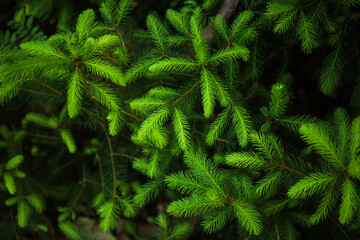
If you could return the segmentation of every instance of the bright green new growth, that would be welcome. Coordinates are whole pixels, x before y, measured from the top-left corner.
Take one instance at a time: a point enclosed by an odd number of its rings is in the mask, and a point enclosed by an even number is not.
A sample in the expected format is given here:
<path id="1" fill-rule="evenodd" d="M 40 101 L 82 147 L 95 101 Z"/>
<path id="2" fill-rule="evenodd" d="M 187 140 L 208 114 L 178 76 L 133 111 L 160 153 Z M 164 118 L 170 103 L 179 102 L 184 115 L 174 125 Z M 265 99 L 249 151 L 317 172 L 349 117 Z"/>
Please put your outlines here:
<path id="1" fill-rule="evenodd" d="M 0 100 L 2 104 L 14 97 L 18 93 L 18 89 L 24 84 L 29 81 L 37 84 L 41 84 L 61 97 L 66 96 L 66 104 L 68 111 L 68 115 L 72 118 L 76 117 L 81 110 L 85 95 L 90 99 L 97 101 L 104 105 L 109 111 L 120 112 L 120 102 L 116 96 L 112 93 L 110 88 L 103 82 L 97 82 L 105 79 L 112 82 L 117 85 L 125 86 L 126 80 L 123 73 L 116 62 L 110 57 L 105 52 L 110 48 L 116 47 L 121 42 L 115 35 L 102 35 L 103 30 L 95 21 L 95 14 L 93 10 L 89 9 L 84 11 L 78 18 L 74 32 L 70 32 L 54 35 L 45 41 L 34 41 L 21 44 L 22 57 L 15 63 L 8 63 L 1 66 L 2 72 L 0 76 L 2 87 L 5 91 L 1 91 Z M 57 81 L 64 81 L 67 85 L 65 94 L 56 90 L 52 87 Z M 110 131 L 113 135 L 119 131 L 118 124 L 113 127 L 112 123 Z M 114 119 L 115 116 L 121 118 L 121 114 L 111 115 L 110 119 Z"/>
<path id="2" fill-rule="evenodd" d="M 3 179 L 4 184 L 8 192 L 12 195 L 16 194 L 17 189 L 16 182 L 16 178 L 23 178 L 27 175 L 22 171 L 17 169 L 20 164 L 24 161 L 24 157 L 21 155 L 17 155 L 9 160 L 5 165 L 0 167 L 0 175 Z"/>
<path id="3" fill-rule="evenodd" d="M 61 117 L 63 116 L 57 117 L 48 118 L 39 114 L 33 113 L 28 113 L 25 117 L 26 120 L 35 124 L 48 128 L 50 128 L 54 129 L 59 132 L 60 137 L 70 153 L 75 153 L 77 149 L 75 141 L 72 134 L 69 129 L 63 128 L 66 127 L 61 122 Z"/>
<path id="4" fill-rule="evenodd" d="M 249 203 L 242 199 L 237 190 L 226 186 L 226 182 L 231 176 L 229 172 L 223 171 L 214 166 L 202 153 L 191 150 L 185 153 L 185 162 L 188 166 L 189 170 L 185 172 L 181 172 L 170 175 L 166 180 L 169 187 L 174 189 L 178 189 L 189 196 L 173 202 L 169 206 L 167 211 L 172 215 L 179 217 L 184 217 L 200 215 L 208 215 L 202 223 L 205 230 L 210 233 L 218 231 L 230 221 L 237 218 L 239 222 L 250 234 L 259 235 L 262 229 L 260 213 Z"/>
<path id="5" fill-rule="evenodd" d="M 29 221 L 31 208 L 33 208 L 38 213 L 42 213 L 45 206 L 44 202 L 40 199 L 38 195 L 34 193 L 26 196 L 23 195 L 21 187 L 21 179 L 26 178 L 26 173 L 17 168 L 22 164 L 24 160 L 24 156 L 18 155 L 9 160 L 4 166 L 0 166 L 0 175 L 3 179 L 5 188 L 12 196 L 5 201 L 5 206 L 12 206 L 17 204 L 17 221 L 19 226 L 23 228 L 27 226 Z M 20 184 L 20 192 L 17 190 Z"/>
<path id="6" fill-rule="evenodd" d="M 159 229 L 157 237 L 158 240 L 163 240 L 170 239 L 168 240 L 177 239 L 186 239 L 192 229 L 191 225 L 187 222 L 176 224 L 173 226 L 170 225 L 168 218 L 164 214 L 160 214 L 156 219 L 156 224 L 158 225 Z"/>
<path id="7" fill-rule="evenodd" d="M 82 238 L 79 232 L 79 231 L 73 223 L 69 222 L 64 222 L 59 224 L 59 227 L 62 231 L 69 239 L 74 240 L 81 240 Z"/>
<path id="8" fill-rule="evenodd" d="M 353 219 L 355 214 L 358 210 L 357 204 L 360 198 L 359 191 L 356 186 L 356 179 L 360 178 L 358 155 L 360 151 L 359 130 L 359 117 L 353 120 L 351 124 L 347 115 L 343 109 L 337 109 L 334 114 L 335 127 L 332 133 L 315 124 L 305 124 L 300 128 L 300 132 L 303 138 L 324 160 L 328 161 L 331 168 L 323 172 L 315 173 L 306 176 L 289 189 L 288 194 L 290 198 L 306 198 L 316 194 L 322 194 L 323 198 L 318 209 L 311 219 L 312 223 L 317 223 L 325 218 L 335 206 L 336 199 L 340 197 L 341 202 L 339 210 L 339 219 L 340 223 L 345 224 L 350 223 Z M 339 197 L 336 193 L 341 192 Z"/>

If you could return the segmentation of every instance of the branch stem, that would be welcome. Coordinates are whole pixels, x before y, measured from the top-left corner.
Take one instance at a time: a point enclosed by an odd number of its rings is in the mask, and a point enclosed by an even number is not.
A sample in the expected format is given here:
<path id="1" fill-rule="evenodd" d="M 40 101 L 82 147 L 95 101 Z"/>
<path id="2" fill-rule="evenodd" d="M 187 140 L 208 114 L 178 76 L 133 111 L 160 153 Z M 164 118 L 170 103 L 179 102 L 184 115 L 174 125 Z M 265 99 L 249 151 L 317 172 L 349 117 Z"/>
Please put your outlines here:
<path id="1" fill-rule="evenodd" d="M 267 162 L 271 165 L 273 165 L 283 169 L 294 173 L 300 176 L 304 177 L 307 175 L 303 173 L 294 169 L 289 167 L 282 164 L 281 164 L 271 161 L 272 162 Z"/>
<path id="2" fill-rule="evenodd" d="M 141 121 L 139 122 L 143 121 L 143 119 L 136 116 L 126 111 L 122 110 L 121 111 L 121 112 L 137 120 L 137 121 Z"/>
<path id="3" fill-rule="evenodd" d="M 170 107 L 173 107 L 187 95 L 192 91 L 200 84 L 200 79 L 199 81 L 195 83 L 192 87 L 183 94 L 170 105 Z"/>
<path id="4" fill-rule="evenodd" d="M 64 94 L 53 88 L 47 84 L 39 80 L 32 78 L 29 79 L 31 80 L 38 83 L 47 88 L 58 95 L 64 97 Z"/>
<path id="5" fill-rule="evenodd" d="M 128 154 L 118 153 L 113 153 L 113 156 L 120 156 L 128 158 L 134 160 L 138 159 L 137 158 L 129 155 Z"/>
<path id="6" fill-rule="evenodd" d="M 108 145 L 110 156 L 111 165 L 112 169 L 113 179 L 113 199 L 115 199 L 117 197 L 116 190 L 117 185 L 116 170 L 114 158 L 114 154 L 110 137 L 106 128 L 104 127 L 106 126 L 100 125 L 102 126 L 105 133 L 107 139 Z"/>

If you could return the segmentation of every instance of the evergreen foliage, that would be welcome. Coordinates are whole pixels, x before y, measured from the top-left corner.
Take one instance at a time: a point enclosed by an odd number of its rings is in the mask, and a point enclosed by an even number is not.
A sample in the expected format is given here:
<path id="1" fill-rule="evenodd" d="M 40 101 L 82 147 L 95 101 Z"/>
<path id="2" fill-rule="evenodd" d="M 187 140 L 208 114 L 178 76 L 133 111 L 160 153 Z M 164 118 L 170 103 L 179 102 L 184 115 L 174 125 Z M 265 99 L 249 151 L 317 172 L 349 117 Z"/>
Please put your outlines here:
<path id="1" fill-rule="evenodd" d="M 222 0 L 181 1 L 85 0 L 73 5 L 70 1 L 30 0 L 16 6 L 12 21 L 4 12 L 6 27 L 0 33 L 0 100 L 2 116 L 0 126 L 0 199 L 2 203 L 0 233 L 9 232 L 5 239 L 94 239 L 79 222 L 83 217 L 94 218 L 103 232 L 125 234 L 137 239 L 355 239 L 359 238 L 360 200 L 360 99 L 358 34 L 359 0 L 270 0 L 234 1 Z M 155 233 L 141 234 L 144 222 L 155 228 Z"/>

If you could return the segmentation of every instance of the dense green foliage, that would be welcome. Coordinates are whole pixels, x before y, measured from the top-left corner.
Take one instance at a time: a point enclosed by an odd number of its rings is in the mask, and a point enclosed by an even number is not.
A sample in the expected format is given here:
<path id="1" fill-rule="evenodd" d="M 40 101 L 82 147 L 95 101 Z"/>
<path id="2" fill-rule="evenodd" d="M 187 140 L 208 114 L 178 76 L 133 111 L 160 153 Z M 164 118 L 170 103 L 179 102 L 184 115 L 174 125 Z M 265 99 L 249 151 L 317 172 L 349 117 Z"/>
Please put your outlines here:
<path id="1" fill-rule="evenodd" d="M 222 1 L 218 0 L 156 1 L 127 0 L 81 1 L 75 6 L 71 1 L 28 0 L 13 6 L 15 13 L 2 9 L 0 37 L 0 147 L 1 163 L 0 170 L 1 210 L 0 235 L 7 239 L 96 239 L 96 235 L 83 228 L 79 222 L 84 217 L 95 219 L 103 232 L 122 232 L 132 239 L 339 239 L 359 239 L 360 235 L 360 80 L 359 34 L 360 0 L 270 0 Z M 156 227 L 154 236 L 138 233 L 143 223 Z M 126 222 L 121 231 L 120 222 Z"/>

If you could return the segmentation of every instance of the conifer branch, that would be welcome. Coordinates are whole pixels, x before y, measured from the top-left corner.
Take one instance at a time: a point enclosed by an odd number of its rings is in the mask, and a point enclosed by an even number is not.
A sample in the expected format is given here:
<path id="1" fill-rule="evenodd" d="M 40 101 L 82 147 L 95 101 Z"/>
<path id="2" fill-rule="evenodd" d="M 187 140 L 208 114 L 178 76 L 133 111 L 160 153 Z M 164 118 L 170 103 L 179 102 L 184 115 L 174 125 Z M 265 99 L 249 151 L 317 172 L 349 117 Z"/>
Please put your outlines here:
<path id="1" fill-rule="evenodd" d="M 323 1 L 321 0 L 313 0 L 313 1 L 298 7 L 298 10 L 301 10 L 311 6 L 320 1 Z"/>
<path id="2" fill-rule="evenodd" d="M 121 110 L 121 112 L 129 116 L 130 117 L 131 117 L 140 122 L 145 121 L 143 119 L 136 116 L 124 110 Z"/>
<path id="3" fill-rule="evenodd" d="M 129 154 L 118 153 L 114 153 L 111 155 L 116 156 L 120 156 L 128 158 L 133 160 L 137 160 L 137 158 L 133 156 L 127 155 Z"/>
<path id="4" fill-rule="evenodd" d="M 271 162 L 267 162 L 268 164 L 276 166 L 280 168 L 294 173 L 298 175 L 303 177 L 307 176 L 307 175 L 297 170 L 291 168 L 282 164 L 277 163 L 273 161 L 269 161 Z"/>
<path id="5" fill-rule="evenodd" d="M 128 58 L 127 53 L 127 49 L 122 35 L 119 29 L 119 25 L 117 23 L 115 26 L 115 30 L 120 39 L 124 50 L 126 55 L 127 60 Z"/>
<path id="6" fill-rule="evenodd" d="M 231 141 L 227 139 L 218 138 L 218 136 L 215 140 L 229 144 L 231 144 Z M 196 130 L 193 132 L 203 136 L 207 136 L 208 135 L 204 133 Z"/>
<path id="7" fill-rule="evenodd" d="M 331 216 L 329 216 L 329 219 L 334 223 L 337 228 L 339 228 L 339 230 L 343 233 L 344 237 L 348 240 L 352 240 L 351 239 L 342 226 Z"/>
<path id="8" fill-rule="evenodd" d="M 37 91 L 35 91 L 23 88 L 19 88 L 20 91 L 26 92 L 36 95 L 41 95 L 48 96 L 57 97 L 60 95 L 56 94 L 58 95 L 46 93 Z"/>
<path id="9" fill-rule="evenodd" d="M 251 239 L 253 235 L 252 234 L 250 235 L 243 240 L 250 240 Z"/>
<path id="10" fill-rule="evenodd" d="M 121 112 L 127 115 L 132 118 L 133 118 L 138 121 L 140 122 L 144 121 L 142 118 L 138 117 L 137 116 L 126 111 L 121 109 L 120 112 Z M 92 99 L 96 100 L 96 101 L 101 103 L 101 101 L 97 98 L 94 96 L 92 96 Z M 82 110 L 84 110 L 83 108 Z"/>
<path id="11" fill-rule="evenodd" d="M 298 114 L 315 102 L 310 112 L 317 112 L 322 102 L 317 101 L 319 93 L 330 95 L 346 105 L 351 94 L 351 108 L 358 108 L 360 84 L 354 88 L 356 72 L 344 71 L 358 67 L 360 60 L 357 35 L 352 34 L 358 27 L 360 0 L 309 0 L 289 1 L 185 0 L 179 10 L 167 9 L 165 18 L 154 12 L 146 16 L 146 31 L 135 23 L 125 25 L 126 16 L 135 5 L 147 1 L 123 0 L 103 0 L 99 11 L 103 18 L 96 18 L 96 10 L 88 9 L 82 12 L 73 27 L 65 26 L 63 12 L 57 27 L 68 32 L 59 31 L 46 39 L 35 38 L 38 32 L 32 29 L 32 17 L 43 12 L 24 14 L 34 1 L 24 4 L 12 22 L 23 26 L 18 29 L 0 30 L 0 96 L 5 115 L 39 106 L 36 111 L 26 114 L 22 123 L 13 125 L 20 113 L 4 119 L 0 129 L 0 149 L 10 155 L 7 161 L 0 165 L 0 186 L 6 187 L 5 205 L 10 207 L 10 213 L 3 214 L 13 225 L 15 233 L 10 233 L 10 238 L 21 239 L 24 235 L 37 236 L 47 228 L 37 221 L 49 198 L 68 204 L 60 208 L 59 227 L 69 239 L 81 239 L 82 233 L 74 223 L 78 205 L 92 203 L 100 217 L 100 227 L 106 231 L 112 230 L 121 216 L 133 218 L 142 207 L 142 215 L 147 216 L 148 204 L 160 197 L 161 213 L 165 207 L 164 202 L 170 201 L 166 212 L 175 217 L 201 216 L 204 231 L 211 234 L 224 230 L 236 220 L 241 230 L 237 237 L 246 240 L 254 238 L 296 239 L 307 226 L 310 235 L 319 230 L 316 225 L 327 219 L 335 224 L 333 233 L 347 239 L 354 238 L 356 234 L 360 200 L 359 186 L 360 174 L 360 116 L 352 121 L 343 108 L 335 110 L 334 117 L 321 120 L 306 114 Z M 173 225 L 163 214 L 156 219 L 160 237 L 174 239 L 186 238 L 190 230 L 188 223 Z M 308 82 L 297 84 L 303 70 L 318 76 L 320 92 L 314 93 Z M 65 196 L 62 186 L 50 179 L 68 177 L 69 186 L 75 187 L 75 196 Z M 118 159 L 144 175 L 145 182 L 138 186 L 138 175 L 126 170 L 127 178 L 118 179 L 124 169 Z M 310 94 L 308 101 L 292 101 L 291 85 L 296 88 L 295 95 Z M 303 53 L 311 54 L 308 63 L 295 70 L 290 67 L 304 57 Z M 82 162 L 84 158 L 94 158 L 95 172 L 89 177 L 88 163 Z M 184 196 L 176 200 L 164 193 L 174 189 Z M 30 156 L 48 159 L 45 170 L 39 163 Z M 64 141 L 56 155 L 52 154 L 60 140 Z M 81 173 L 79 177 L 66 172 L 71 168 Z M 23 234 L 14 224 L 29 228 Z M 275 79 L 270 92 L 266 86 Z M 146 11 L 156 8 L 146 3 Z M 31 139 L 34 147 L 24 147 Z M 342 80 L 341 88 L 341 94 L 335 94 Z M 289 108 L 295 115 L 286 115 Z M 179 157 L 183 163 L 174 165 Z M 170 0 L 169 6 L 180 1 Z M 37 125 L 39 132 L 30 131 Z M 44 175 L 46 183 L 39 182 Z M 281 61 L 273 60 L 283 55 Z"/>
<path id="12" fill-rule="evenodd" d="M 113 177 L 113 192 L 112 196 L 113 200 L 117 197 L 117 190 L 116 192 L 117 187 L 117 183 L 116 170 L 115 165 L 114 154 L 112 145 L 110 137 L 108 133 L 108 132 L 103 124 L 101 125 L 103 129 L 104 130 L 108 145 L 109 152 L 111 164 L 112 173 Z"/>
<path id="13" fill-rule="evenodd" d="M 47 84 L 39 80 L 32 78 L 29 79 L 31 80 L 38 83 L 47 88 L 58 95 L 64 97 L 64 94 L 57 90 L 53 88 Z"/>
<path id="14" fill-rule="evenodd" d="M 172 103 L 170 104 L 170 108 L 173 107 L 187 95 L 195 89 L 201 82 L 202 81 L 199 81 L 197 82 L 188 90 L 177 99 Z"/>
<path id="15" fill-rule="evenodd" d="M 11 220 L 11 224 L 13 228 L 13 230 L 15 234 L 16 240 L 20 240 L 19 237 L 15 223 L 16 222 L 13 215 L 12 207 L 10 205 L 9 208 L 10 216 Z"/>
<path id="16" fill-rule="evenodd" d="M 282 51 L 286 51 L 286 48 L 285 47 L 281 47 L 280 49 L 274 51 L 270 54 L 268 56 L 261 64 L 260 67 L 261 67 L 267 62 L 274 56 L 280 52 Z"/>
<path id="17" fill-rule="evenodd" d="M 80 189 L 74 200 L 71 205 L 69 209 L 68 208 L 68 212 L 72 212 L 80 198 L 80 197 L 82 194 L 85 188 L 86 182 L 87 181 L 85 167 L 82 163 L 82 184 Z"/>
<path id="18" fill-rule="evenodd" d="M 53 175 L 62 169 L 70 165 L 77 160 L 75 159 L 73 159 L 61 165 L 53 170 L 45 180 L 48 181 L 50 180 Z M 43 191 L 46 191 L 47 192 L 44 188 Z"/>
<path id="19" fill-rule="evenodd" d="M 27 135 L 40 138 L 46 139 L 59 140 L 60 142 L 61 138 L 53 136 L 49 136 L 45 135 L 35 134 L 27 132 L 26 133 Z"/>
<path id="20" fill-rule="evenodd" d="M 99 51 L 100 55 L 101 54 L 113 62 L 117 64 L 119 64 L 119 62 L 117 60 L 110 56 L 106 54 L 102 51 Z"/>
<path id="21" fill-rule="evenodd" d="M 277 224 L 275 220 L 273 220 L 275 228 L 275 229 L 277 240 L 280 240 L 280 237 L 278 228 Z"/>
<path id="22" fill-rule="evenodd" d="M 102 190 L 102 192 L 105 192 L 105 186 L 104 175 L 102 167 L 100 155 L 99 157 L 98 153 L 95 154 L 95 155 L 98 162 L 100 175 Z"/>

